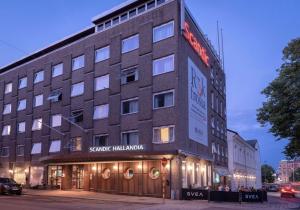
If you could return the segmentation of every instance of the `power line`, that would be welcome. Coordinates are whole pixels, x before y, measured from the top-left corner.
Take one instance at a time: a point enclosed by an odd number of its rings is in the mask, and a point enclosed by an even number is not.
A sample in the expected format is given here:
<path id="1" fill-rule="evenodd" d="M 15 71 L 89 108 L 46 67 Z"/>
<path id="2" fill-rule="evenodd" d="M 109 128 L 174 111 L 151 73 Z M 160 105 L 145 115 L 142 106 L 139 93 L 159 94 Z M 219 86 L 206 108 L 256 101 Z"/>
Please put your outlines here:
<path id="1" fill-rule="evenodd" d="M 0 42 L 7 46 L 8 46 L 18 51 L 23 53 L 24 54 L 28 54 L 28 52 L 24 51 L 25 50 L 18 48 L 20 47 L 16 47 L 16 46 L 5 41 L 0 39 Z"/>

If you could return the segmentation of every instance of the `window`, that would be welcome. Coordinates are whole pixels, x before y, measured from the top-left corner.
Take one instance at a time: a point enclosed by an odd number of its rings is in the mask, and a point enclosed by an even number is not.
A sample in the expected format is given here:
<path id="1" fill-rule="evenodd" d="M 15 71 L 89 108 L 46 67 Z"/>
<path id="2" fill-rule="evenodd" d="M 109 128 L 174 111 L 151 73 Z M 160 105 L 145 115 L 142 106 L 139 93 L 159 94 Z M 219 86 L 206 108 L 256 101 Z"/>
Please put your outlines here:
<path id="1" fill-rule="evenodd" d="M 1 157 L 8 157 L 9 155 L 9 148 L 7 147 L 2 147 L 1 150 Z"/>
<path id="2" fill-rule="evenodd" d="M 174 71 L 174 55 L 169 55 L 171 56 L 162 57 L 164 58 L 157 59 L 153 61 L 153 76 L 161 74 L 168 72 Z"/>
<path id="3" fill-rule="evenodd" d="M 135 16 L 136 14 L 136 9 L 132 9 L 134 10 L 129 11 L 129 18 L 131 18 Z"/>
<path id="4" fill-rule="evenodd" d="M 113 25 L 115 25 L 119 23 L 119 17 L 120 16 L 116 17 L 112 20 Z"/>
<path id="5" fill-rule="evenodd" d="M 7 114 L 11 113 L 11 104 L 5 104 L 4 106 L 3 113 L 4 115 Z"/>
<path id="6" fill-rule="evenodd" d="M 70 116 L 69 120 L 75 123 L 82 122 L 83 120 L 83 111 L 81 110 L 77 111 L 73 111 L 71 114 L 71 118 Z"/>
<path id="7" fill-rule="evenodd" d="M 84 82 L 79 82 L 81 83 L 74 84 L 72 85 L 71 90 L 71 97 L 82 95 L 84 92 Z"/>
<path id="8" fill-rule="evenodd" d="M 17 111 L 25 110 L 26 108 L 26 99 L 23 99 L 19 101 Z"/>
<path id="9" fill-rule="evenodd" d="M 107 118 L 109 113 L 109 106 L 108 104 L 104 104 L 104 105 L 95 106 L 94 109 L 94 114 L 93 119 L 100 119 Z"/>
<path id="10" fill-rule="evenodd" d="M 121 84 L 127 84 L 131 82 L 139 80 L 138 79 L 138 72 L 136 68 L 133 68 L 128 70 L 122 71 L 121 76 Z"/>
<path id="11" fill-rule="evenodd" d="M 40 154 L 41 153 L 41 149 L 42 143 L 33 143 L 32 150 L 31 149 L 31 154 Z"/>
<path id="12" fill-rule="evenodd" d="M 26 128 L 26 123 L 24 122 L 19 122 L 18 125 L 18 133 L 24 133 Z"/>
<path id="13" fill-rule="evenodd" d="M 57 115 L 53 115 L 51 121 L 51 126 L 53 127 L 57 127 L 61 126 L 62 120 L 62 115 L 60 114 L 55 114 Z"/>
<path id="14" fill-rule="evenodd" d="M 111 172 L 109 168 L 105 168 L 102 173 L 101 175 L 103 179 L 109 179 L 111 174 Z"/>
<path id="15" fill-rule="evenodd" d="M 153 29 L 153 42 L 157 42 L 162 40 L 173 36 L 174 34 L 174 21 L 172 21 L 165 24 L 158 26 Z"/>
<path id="16" fill-rule="evenodd" d="M 138 7 L 138 14 L 139 14 L 145 11 L 146 10 L 146 6 L 145 5 L 141 5 L 143 6 Z"/>
<path id="17" fill-rule="evenodd" d="M 51 143 L 49 150 L 50 153 L 60 152 L 61 148 L 61 140 L 52 140 Z"/>
<path id="18" fill-rule="evenodd" d="M 107 46 L 96 50 L 95 53 L 95 62 L 98 62 L 103 61 L 109 58 L 110 56 L 110 48 L 111 47 Z"/>
<path id="19" fill-rule="evenodd" d="M 12 91 L 12 83 L 7 83 L 5 86 L 5 94 L 11 93 Z"/>
<path id="20" fill-rule="evenodd" d="M 128 114 L 137 113 L 138 111 L 138 99 L 129 99 L 131 100 L 122 101 L 122 114 Z"/>
<path id="21" fill-rule="evenodd" d="M 131 168 L 127 168 L 123 175 L 124 175 L 124 178 L 130 180 L 128 179 L 132 179 L 134 175 L 134 170 Z"/>
<path id="22" fill-rule="evenodd" d="M 62 94 L 61 90 L 53 90 L 48 97 L 47 100 L 50 100 L 52 102 L 57 102 L 62 100 Z"/>
<path id="23" fill-rule="evenodd" d="M 102 31 L 104 28 L 104 26 L 105 25 L 101 24 L 97 26 L 97 31 Z"/>
<path id="24" fill-rule="evenodd" d="M 137 34 L 135 35 L 130 37 L 123 40 L 122 41 L 122 53 L 124 53 L 132 51 L 138 48 L 139 48 L 139 35 Z"/>
<path id="25" fill-rule="evenodd" d="M 110 20 L 106 22 L 105 23 L 105 28 L 109 28 L 111 25 L 111 20 Z"/>
<path id="26" fill-rule="evenodd" d="M 127 20 L 128 16 L 128 14 L 126 13 L 122 15 L 121 16 L 121 21 L 123 21 Z"/>
<path id="27" fill-rule="evenodd" d="M 85 59 L 84 55 L 80 55 L 82 56 L 79 56 L 75 58 L 72 59 L 72 69 L 73 71 L 84 67 L 85 64 L 84 59 Z"/>
<path id="28" fill-rule="evenodd" d="M 174 106 L 174 92 L 173 90 L 171 91 L 165 92 L 154 94 L 154 100 L 153 107 L 154 109 L 168 107 Z"/>
<path id="29" fill-rule="evenodd" d="M 148 10 L 154 8 L 155 6 L 155 1 L 150 1 L 152 2 L 147 3 L 147 8 Z"/>
<path id="30" fill-rule="evenodd" d="M 109 88 L 109 75 L 104 75 L 106 76 L 102 76 L 95 78 L 95 91 L 103 90 L 104 89 Z"/>
<path id="31" fill-rule="evenodd" d="M 2 132 L 2 136 L 6 136 L 10 135 L 11 131 L 11 125 L 4 125 L 3 128 Z"/>
<path id="32" fill-rule="evenodd" d="M 16 155 L 19 156 L 24 156 L 24 145 L 17 145 L 16 151 Z"/>
<path id="33" fill-rule="evenodd" d="M 132 132 L 126 132 L 122 133 L 122 137 L 121 142 L 122 140 L 121 144 L 124 145 L 135 145 L 139 144 L 139 139 L 138 132 L 134 131 L 130 131 Z"/>
<path id="34" fill-rule="evenodd" d="M 34 79 L 34 84 L 41 82 L 44 80 L 44 71 L 40 71 L 36 73 L 35 72 Z"/>
<path id="35" fill-rule="evenodd" d="M 106 146 L 108 141 L 108 135 L 96 135 L 95 137 L 94 135 L 93 142 L 93 146 Z"/>
<path id="36" fill-rule="evenodd" d="M 37 118 L 39 119 L 34 119 L 32 127 L 32 131 L 41 130 L 42 128 L 42 118 Z"/>
<path id="37" fill-rule="evenodd" d="M 153 143 L 169 143 L 174 141 L 174 126 L 164 126 L 162 127 L 154 128 L 153 139 Z"/>
<path id="38" fill-rule="evenodd" d="M 82 149 L 82 138 L 80 137 L 74 137 L 76 138 L 72 138 L 71 141 L 70 150 L 73 151 L 81 151 Z"/>
<path id="39" fill-rule="evenodd" d="M 43 105 L 43 95 L 41 94 L 34 97 L 34 107 L 37 107 Z"/>
<path id="40" fill-rule="evenodd" d="M 19 84 L 18 88 L 21 89 L 27 87 L 27 77 L 22 77 L 24 78 L 19 79 Z"/>
<path id="41" fill-rule="evenodd" d="M 166 0 L 157 0 L 157 5 L 163 4 L 165 1 Z"/>
<path id="42" fill-rule="evenodd" d="M 52 67 L 52 77 L 56 77 L 63 74 L 63 63 L 59 63 L 61 64 L 58 64 Z"/>

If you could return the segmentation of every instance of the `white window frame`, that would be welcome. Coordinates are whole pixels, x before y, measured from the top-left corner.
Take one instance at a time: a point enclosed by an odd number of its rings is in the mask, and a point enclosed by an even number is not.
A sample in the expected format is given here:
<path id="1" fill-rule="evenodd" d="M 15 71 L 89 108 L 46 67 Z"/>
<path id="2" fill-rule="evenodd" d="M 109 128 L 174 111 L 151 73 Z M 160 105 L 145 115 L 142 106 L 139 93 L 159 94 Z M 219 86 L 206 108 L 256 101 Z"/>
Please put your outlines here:
<path id="1" fill-rule="evenodd" d="M 4 94 L 7 94 L 12 92 L 12 84 L 13 86 L 12 82 L 7 83 L 5 85 L 5 89 Z"/>
<path id="2" fill-rule="evenodd" d="M 153 100 L 152 106 L 153 110 L 167 108 L 176 106 L 175 105 L 175 90 L 173 89 L 171 90 L 170 90 L 154 93 L 153 95 L 152 102 Z M 155 104 L 155 96 L 163 94 L 169 93 L 172 92 L 173 94 L 173 103 L 171 106 L 157 107 L 156 109 Z"/>
<path id="3" fill-rule="evenodd" d="M 94 107 L 93 119 L 96 120 L 108 118 L 109 114 L 109 104 L 100 104 L 102 105 L 98 105 Z M 98 108 L 102 109 L 100 108 L 105 107 L 106 110 L 107 108 L 107 112 L 106 116 L 96 116 L 96 109 Z"/>
<path id="4" fill-rule="evenodd" d="M 28 81 L 27 77 L 24 77 L 19 79 L 18 89 L 22 89 L 27 87 L 27 83 Z"/>
<path id="5" fill-rule="evenodd" d="M 3 110 L 3 115 L 10 114 L 12 111 L 12 105 L 10 104 L 5 104 Z"/>
<path id="6" fill-rule="evenodd" d="M 84 94 L 84 91 L 85 87 L 83 86 L 85 86 L 83 81 L 81 82 L 77 82 L 79 83 L 72 84 L 71 89 L 71 97 L 74 97 L 79 96 Z M 74 86 L 79 85 L 82 84 L 82 92 L 76 93 L 76 95 L 73 91 Z"/>
<path id="7" fill-rule="evenodd" d="M 18 122 L 18 127 L 17 130 L 18 128 L 18 133 L 22 133 L 26 132 L 26 122 L 24 121 L 20 122 Z M 20 128 L 23 128 L 24 125 L 24 129 L 21 130 Z M 19 126 L 23 125 L 22 126 L 22 127 Z"/>
<path id="8" fill-rule="evenodd" d="M 136 35 L 133 35 L 122 40 L 122 47 L 121 45 L 122 49 L 122 54 L 130 52 L 135 50 L 139 48 L 139 34 L 134 34 Z M 129 41 L 134 39 L 137 38 L 138 42 L 137 41 L 137 45 L 132 48 L 128 49 L 125 50 L 124 47 L 124 43 L 127 41 Z"/>
<path id="9" fill-rule="evenodd" d="M 58 63 L 60 64 L 57 64 L 53 66 L 52 67 L 52 73 L 51 71 L 52 75 L 52 79 L 53 78 L 57 77 L 63 74 L 63 66 L 64 68 L 63 63 Z"/>
<path id="10" fill-rule="evenodd" d="M 74 71 L 85 67 L 85 56 L 83 53 L 82 55 L 72 58 L 72 71 Z M 83 59 L 83 61 L 80 66 L 78 66 L 74 67 L 74 63 L 79 59 Z"/>
<path id="11" fill-rule="evenodd" d="M 97 63 L 103 61 L 104 61 L 110 58 L 110 47 L 108 44 L 107 46 L 99 48 L 95 50 L 95 63 Z M 104 51 L 106 53 L 105 56 L 102 57 L 97 59 L 97 54 L 99 53 L 103 53 L 104 55 Z"/>
<path id="12" fill-rule="evenodd" d="M 167 126 L 163 126 L 153 127 L 153 131 L 152 142 L 154 144 L 166 144 L 171 143 L 175 141 L 175 125 L 165 125 Z M 169 140 L 171 141 L 165 142 L 160 141 L 162 142 L 155 142 L 154 140 L 155 134 L 155 130 L 157 129 L 161 129 L 164 128 L 173 128 L 173 139 Z"/>
<path id="13" fill-rule="evenodd" d="M 11 125 L 4 125 L 2 129 L 2 136 L 9 136 L 11 133 Z"/>
<path id="14" fill-rule="evenodd" d="M 153 28 L 153 43 L 155 43 L 166 39 L 174 36 L 175 27 L 174 20 L 173 20 L 171 21 L 170 21 L 161 25 L 159 25 Z M 160 29 L 169 25 L 170 23 L 172 26 L 172 30 L 173 28 L 172 34 L 171 34 L 159 39 L 155 39 L 155 32 L 159 29 Z"/>
<path id="15" fill-rule="evenodd" d="M 51 116 L 51 127 L 60 127 L 62 124 L 62 115 L 60 114 L 55 114 Z"/>
<path id="16" fill-rule="evenodd" d="M 105 74 L 107 75 L 100 76 L 94 79 L 95 80 L 94 91 L 98 91 L 106 89 L 110 88 L 109 87 L 109 82 L 110 78 L 109 74 Z M 106 82 L 108 82 L 103 85 L 101 84 L 103 83 Z M 100 82 L 100 84 L 96 84 L 99 82 Z"/>
<path id="17" fill-rule="evenodd" d="M 21 99 L 23 100 L 19 100 L 17 110 L 18 111 L 26 110 L 27 106 L 27 100 L 25 99 Z M 21 106 L 21 103 L 24 103 L 24 106 Z"/>
<path id="18" fill-rule="evenodd" d="M 36 142 L 38 143 L 33 143 L 32 146 L 31 151 L 31 155 L 40 154 L 41 154 L 42 150 L 42 143 L 40 142 Z M 37 151 L 34 151 L 35 148 Z"/>
<path id="19" fill-rule="evenodd" d="M 43 105 L 43 99 L 44 101 L 43 94 L 38 94 L 40 95 L 35 95 L 34 98 L 34 107 L 38 107 Z M 37 99 L 41 100 L 41 102 L 40 100 L 38 104 L 37 102 L 38 100 Z"/>
<path id="20" fill-rule="evenodd" d="M 154 76 L 164 74 L 166 73 L 175 71 L 175 56 L 176 55 L 173 54 L 169 55 L 156 59 L 153 60 L 152 67 L 152 75 Z M 173 59 L 173 63 L 172 68 L 162 72 L 157 72 L 157 70 L 155 70 L 156 64 L 156 63 L 161 61 L 164 60 L 169 59 L 167 58 L 171 58 Z"/>
<path id="21" fill-rule="evenodd" d="M 40 82 L 44 81 L 44 70 L 40 70 L 42 71 L 35 72 L 34 77 L 34 84 L 40 83 Z M 43 76 L 40 76 L 40 78 L 37 76 L 41 75 Z M 38 78 L 40 79 L 37 79 Z"/>
<path id="22" fill-rule="evenodd" d="M 137 97 L 133 98 L 127 99 L 121 101 L 121 115 L 126 115 L 135 114 L 139 112 L 139 98 Z M 126 102 L 130 102 L 131 101 L 137 101 L 137 111 L 128 113 L 123 113 L 123 103 Z"/>

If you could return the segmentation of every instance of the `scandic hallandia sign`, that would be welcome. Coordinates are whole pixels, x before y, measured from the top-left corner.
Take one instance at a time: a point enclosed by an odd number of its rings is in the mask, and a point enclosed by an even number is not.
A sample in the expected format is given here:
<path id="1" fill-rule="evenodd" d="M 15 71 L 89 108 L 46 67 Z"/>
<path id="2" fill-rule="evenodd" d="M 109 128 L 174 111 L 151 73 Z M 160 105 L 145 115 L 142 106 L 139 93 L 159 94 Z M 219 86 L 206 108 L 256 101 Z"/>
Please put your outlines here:
<path id="1" fill-rule="evenodd" d="M 208 146 L 208 133 L 207 110 L 207 79 L 197 67 L 189 57 L 188 60 L 188 100 L 189 132 L 189 138 L 204 145 Z"/>
<path id="2" fill-rule="evenodd" d="M 145 150 L 145 146 L 143 145 L 116 145 L 114 146 L 97 146 L 91 147 L 89 148 L 89 152 L 110 152 L 127 151 L 141 151 Z"/>

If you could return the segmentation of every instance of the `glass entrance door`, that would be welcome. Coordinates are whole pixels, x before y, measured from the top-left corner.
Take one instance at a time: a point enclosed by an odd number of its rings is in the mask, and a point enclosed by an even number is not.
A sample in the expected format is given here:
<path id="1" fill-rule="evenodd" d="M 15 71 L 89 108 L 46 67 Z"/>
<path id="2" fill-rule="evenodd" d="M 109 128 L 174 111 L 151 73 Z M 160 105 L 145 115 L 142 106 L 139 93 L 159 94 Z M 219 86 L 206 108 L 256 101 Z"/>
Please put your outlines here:
<path id="1" fill-rule="evenodd" d="M 83 180 L 84 176 L 84 170 L 83 165 L 73 165 L 72 168 L 72 189 L 83 189 L 84 179 Z"/>

